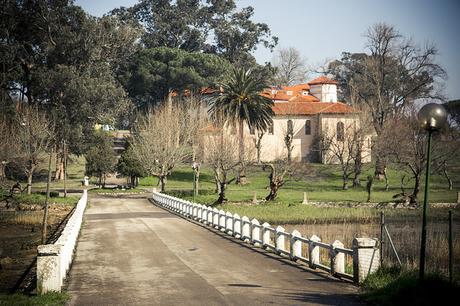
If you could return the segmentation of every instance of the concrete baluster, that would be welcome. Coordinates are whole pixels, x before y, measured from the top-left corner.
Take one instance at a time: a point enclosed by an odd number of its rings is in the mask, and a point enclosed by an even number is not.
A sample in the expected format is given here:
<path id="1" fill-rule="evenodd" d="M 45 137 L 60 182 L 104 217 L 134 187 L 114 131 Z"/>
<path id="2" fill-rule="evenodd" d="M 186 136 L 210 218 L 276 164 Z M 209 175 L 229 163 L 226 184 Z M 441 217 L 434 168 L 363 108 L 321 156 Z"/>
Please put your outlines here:
<path id="1" fill-rule="evenodd" d="M 270 229 L 270 224 L 266 222 L 265 221 L 262 225 L 262 247 L 265 247 L 270 244 L 270 232 L 269 227 Z"/>
<path id="2" fill-rule="evenodd" d="M 337 252 L 334 248 L 331 251 L 331 272 L 334 276 L 335 273 L 345 273 L 345 254 L 341 252 Z M 344 248 L 344 244 L 337 240 L 333 242 L 332 247 L 335 248 Z"/>
<path id="3" fill-rule="evenodd" d="M 283 234 L 279 234 L 285 231 L 284 227 L 278 226 L 277 227 L 275 230 L 275 250 L 279 253 L 281 253 L 281 251 L 285 251 L 285 237 Z"/>
<path id="4" fill-rule="evenodd" d="M 312 268 L 316 268 L 316 264 L 319 264 L 320 262 L 320 250 L 319 246 L 315 245 L 314 242 L 321 242 L 321 240 L 318 236 L 314 235 L 312 237 L 311 235 L 309 246 L 309 255 L 310 267 Z"/>
<path id="5" fill-rule="evenodd" d="M 226 232 L 230 235 L 234 234 L 233 233 L 233 214 L 229 212 L 226 212 Z"/>
<path id="6" fill-rule="evenodd" d="M 251 235 L 250 230 L 250 221 L 248 217 L 244 216 L 241 219 L 241 226 L 242 230 L 241 239 L 245 241 L 245 242 L 249 242 L 251 237 L 249 236 Z"/>
<path id="7" fill-rule="evenodd" d="M 226 224 L 226 212 L 223 210 L 219 210 L 219 229 L 224 232 L 225 232 Z"/>
<path id="8" fill-rule="evenodd" d="M 235 238 L 241 238 L 241 217 L 237 214 L 235 213 L 233 216 L 233 234 Z"/>
<path id="9" fill-rule="evenodd" d="M 251 243 L 255 245 L 256 246 L 260 246 L 260 224 L 258 220 L 256 219 L 252 219 L 251 222 Z"/>
<path id="10" fill-rule="evenodd" d="M 217 208 L 213 208 L 213 226 L 216 228 L 218 228 L 219 224 L 219 210 Z"/>
<path id="11" fill-rule="evenodd" d="M 300 240 L 296 240 L 296 237 L 302 237 L 301 233 L 299 231 L 295 230 L 293 230 L 291 234 L 290 245 L 290 258 L 291 260 L 295 260 L 301 257 L 302 255 L 302 243 Z"/>

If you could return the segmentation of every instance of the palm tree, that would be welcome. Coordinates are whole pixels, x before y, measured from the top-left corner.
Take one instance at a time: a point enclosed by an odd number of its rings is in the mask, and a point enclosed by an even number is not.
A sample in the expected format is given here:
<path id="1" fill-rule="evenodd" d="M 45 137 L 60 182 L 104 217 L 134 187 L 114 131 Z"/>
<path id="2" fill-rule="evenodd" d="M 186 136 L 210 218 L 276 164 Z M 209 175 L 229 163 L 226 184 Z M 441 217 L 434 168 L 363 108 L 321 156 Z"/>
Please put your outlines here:
<path id="1" fill-rule="evenodd" d="M 259 130 L 266 130 L 271 122 L 271 118 L 274 114 L 272 109 L 273 101 L 266 97 L 261 95 L 261 92 L 268 87 L 264 78 L 258 75 L 251 69 L 247 70 L 243 68 L 234 68 L 227 81 L 221 84 L 222 89 L 222 93 L 211 100 L 209 112 L 212 118 L 216 119 L 220 116 L 224 117 L 228 125 L 233 126 L 238 126 L 239 148 L 239 161 L 241 165 L 238 182 L 244 185 L 245 181 L 244 148 L 244 122 L 250 127 Z"/>

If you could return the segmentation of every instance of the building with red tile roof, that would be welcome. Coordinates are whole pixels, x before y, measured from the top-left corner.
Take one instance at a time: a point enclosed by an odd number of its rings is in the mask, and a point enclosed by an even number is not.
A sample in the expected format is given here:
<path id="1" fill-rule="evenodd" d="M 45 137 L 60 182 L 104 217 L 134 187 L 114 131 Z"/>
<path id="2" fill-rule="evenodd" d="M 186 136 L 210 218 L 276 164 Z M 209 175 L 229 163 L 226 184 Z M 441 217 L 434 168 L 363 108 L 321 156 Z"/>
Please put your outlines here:
<path id="1" fill-rule="evenodd" d="M 262 95 L 269 98 L 274 102 L 273 109 L 275 115 L 269 128 L 263 136 L 260 156 L 262 161 L 271 161 L 286 158 L 288 154 L 285 139 L 288 134 L 292 135 L 292 149 L 291 156 L 293 161 L 317 161 L 325 163 L 336 163 L 328 152 L 320 152 L 318 144 L 318 140 L 326 133 L 340 133 L 340 129 L 350 130 L 360 125 L 359 118 L 359 111 L 346 103 L 337 101 L 337 88 L 338 82 L 322 75 L 307 83 L 279 87 L 273 86 L 265 90 Z M 363 162 L 370 162 L 370 135 L 363 142 L 365 147 L 362 148 L 363 154 Z M 253 143 L 256 137 L 255 131 L 246 126 L 244 133 L 249 143 Z M 236 135 L 235 131 L 230 131 L 228 135 Z"/>

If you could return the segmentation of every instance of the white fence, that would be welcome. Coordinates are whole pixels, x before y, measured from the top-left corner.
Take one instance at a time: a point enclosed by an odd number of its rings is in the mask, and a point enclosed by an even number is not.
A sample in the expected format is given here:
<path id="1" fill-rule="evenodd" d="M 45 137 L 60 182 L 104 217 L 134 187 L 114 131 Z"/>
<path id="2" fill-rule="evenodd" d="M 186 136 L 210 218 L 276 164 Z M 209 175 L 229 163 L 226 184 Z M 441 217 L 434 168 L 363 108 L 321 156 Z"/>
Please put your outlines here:
<path id="1" fill-rule="evenodd" d="M 323 243 L 319 237 L 314 235 L 309 238 L 303 237 L 296 229 L 291 233 L 285 232 L 284 228 L 280 226 L 273 228 L 267 223 L 262 224 L 256 219 L 250 220 L 247 216 L 242 216 L 200 204 L 194 203 L 157 192 L 153 192 L 153 200 L 160 206 L 183 216 L 197 221 L 226 233 L 253 245 L 272 251 L 280 255 L 288 256 L 291 260 L 304 262 L 314 269 L 320 269 L 328 272 L 336 277 L 351 280 L 356 283 L 360 283 L 371 273 L 375 272 L 378 268 L 380 263 L 377 239 L 365 238 L 354 238 L 352 249 L 347 249 L 339 240 L 331 244 Z M 353 264 L 346 267 L 346 256 L 349 256 Z M 322 251 L 323 256 L 319 256 Z M 328 260 L 324 260 L 326 256 Z"/>
<path id="2" fill-rule="evenodd" d="M 87 192 L 85 189 L 82 196 L 78 202 L 72 215 L 68 220 L 66 226 L 57 240 L 54 244 L 40 245 L 38 247 L 37 266 L 37 291 L 41 294 L 52 291 L 60 292 L 68 271 L 72 262 L 75 248 L 82 222 L 83 216 L 87 203 Z"/>

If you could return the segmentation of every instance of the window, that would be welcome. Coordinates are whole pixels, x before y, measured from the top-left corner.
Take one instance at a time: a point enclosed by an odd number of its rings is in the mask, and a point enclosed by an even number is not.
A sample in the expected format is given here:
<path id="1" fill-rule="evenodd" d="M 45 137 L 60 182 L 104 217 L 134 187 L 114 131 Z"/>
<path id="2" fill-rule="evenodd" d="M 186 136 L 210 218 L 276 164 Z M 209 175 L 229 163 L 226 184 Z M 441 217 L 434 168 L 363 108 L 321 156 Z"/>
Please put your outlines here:
<path id="1" fill-rule="evenodd" d="M 287 133 L 289 134 L 293 134 L 293 124 L 292 120 L 288 120 L 287 123 Z"/>
<path id="2" fill-rule="evenodd" d="M 311 120 L 306 120 L 305 125 L 305 135 L 311 135 Z"/>
<path id="3" fill-rule="evenodd" d="M 342 122 L 338 122 L 337 125 L 337 141 L 344 141 L 344 123 Z"/>
<path id="4" fill-rule="evenodd" d="M 271 136 L 272 135 L 274 134 L 274 124 L 273 120 L 270 120 L 268 127 L 268 132 Z"/>

